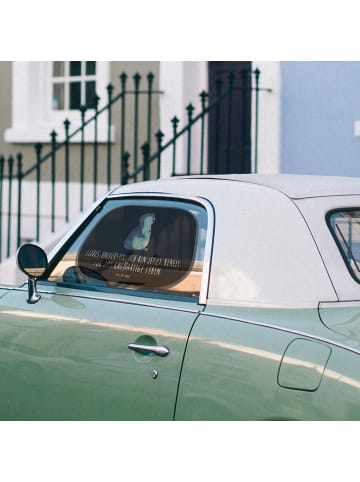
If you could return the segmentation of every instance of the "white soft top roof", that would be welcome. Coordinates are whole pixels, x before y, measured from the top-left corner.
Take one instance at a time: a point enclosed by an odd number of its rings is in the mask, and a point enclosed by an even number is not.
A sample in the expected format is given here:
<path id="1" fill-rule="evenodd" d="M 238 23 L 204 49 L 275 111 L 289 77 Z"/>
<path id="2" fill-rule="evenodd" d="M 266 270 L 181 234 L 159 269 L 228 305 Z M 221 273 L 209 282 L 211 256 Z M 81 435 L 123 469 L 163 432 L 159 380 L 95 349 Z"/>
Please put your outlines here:
<path id="1" fill-rule="evenodd" d="M 281 192 L 291 198 L 298 199 L 312 197 L 340 195 L 353 195 L 360 194 L 360 178 L 356 177 L 324 176 L 308 175 L 286 174 L 247 174 L 239 175 L 234 174 L 230 175 L 204 176 L 209 179 L 220 179 L 257 184 L 271 188 Z"/>
<path id="2" fill-rule="evenodd" d="M 181 183 L 185 180 L 201 180 L 202 184 L 207 182 L 210 184 L 214 181 L 219 180 L 233 182 L 250 183 L 268 187 L 280 192 L 293 199 L 299 199 L 315 197 L 341 195 L 360 195 L 360 178 L 356 177 L 324 176 L 308 175 L 286 174 L 232 174 L 228 175 L 214 175 L 192 176 L 174 177 L 157 181 L 151 181 L 123 186 L 115 190 L 112 194 L 117 194 L 126 191 L 145 191 L 151 187 L 160 190 L 160 184 L 174 183 Z"/>

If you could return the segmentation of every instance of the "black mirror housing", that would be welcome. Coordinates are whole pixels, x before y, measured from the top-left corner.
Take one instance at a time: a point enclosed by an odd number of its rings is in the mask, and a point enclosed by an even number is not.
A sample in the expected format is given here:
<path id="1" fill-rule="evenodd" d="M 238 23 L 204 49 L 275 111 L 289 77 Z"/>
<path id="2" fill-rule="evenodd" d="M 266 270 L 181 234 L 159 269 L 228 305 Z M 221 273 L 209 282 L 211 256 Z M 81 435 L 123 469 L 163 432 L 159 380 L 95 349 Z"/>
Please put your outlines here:
<path id="1" fill-rule="evenodd" d="M 17 263 L 20 270 L 28 276 L 28 303 L 36 303 L 42 297 L 37 293 L 36 284 L 36 280 L 44 274 L 48 266 L 48 260 L 45 251 L 39 246 L 30 243 L 24 245 L 19 248 L 17 256 Z"/>

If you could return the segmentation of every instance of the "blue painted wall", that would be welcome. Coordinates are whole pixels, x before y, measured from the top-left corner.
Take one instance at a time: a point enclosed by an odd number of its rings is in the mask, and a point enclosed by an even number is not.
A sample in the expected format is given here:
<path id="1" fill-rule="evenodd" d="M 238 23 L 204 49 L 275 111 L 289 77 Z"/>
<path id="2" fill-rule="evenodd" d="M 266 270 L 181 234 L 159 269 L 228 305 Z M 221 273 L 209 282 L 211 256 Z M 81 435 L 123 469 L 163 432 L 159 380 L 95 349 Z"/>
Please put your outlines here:
<path id="1" fill-rule="evenodd" d="M 282 94 L 281 102 L 281 172 L 294 173 L 333 175 L 360 176 L 360 137 L 354 137 L 354 122 L 360 119 L 360 62 L 281 62 L 281 69 Z"/>

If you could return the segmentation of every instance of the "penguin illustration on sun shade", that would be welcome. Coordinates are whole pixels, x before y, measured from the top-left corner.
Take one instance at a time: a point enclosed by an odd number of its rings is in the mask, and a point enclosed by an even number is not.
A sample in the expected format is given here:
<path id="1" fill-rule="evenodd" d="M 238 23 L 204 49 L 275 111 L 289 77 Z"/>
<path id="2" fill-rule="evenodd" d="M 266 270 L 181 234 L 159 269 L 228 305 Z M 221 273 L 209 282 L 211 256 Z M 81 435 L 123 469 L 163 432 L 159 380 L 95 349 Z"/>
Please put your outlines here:
<path id="1" fill-rule="evenodd" d="M 124 247 L 129 250 L 146 250 L 149 244 L 151 236 L 152 225 L 155 220 L 155 213 L 146 213 L 140 217 L 138 225 L 133 229 L 125 240 Z"/>

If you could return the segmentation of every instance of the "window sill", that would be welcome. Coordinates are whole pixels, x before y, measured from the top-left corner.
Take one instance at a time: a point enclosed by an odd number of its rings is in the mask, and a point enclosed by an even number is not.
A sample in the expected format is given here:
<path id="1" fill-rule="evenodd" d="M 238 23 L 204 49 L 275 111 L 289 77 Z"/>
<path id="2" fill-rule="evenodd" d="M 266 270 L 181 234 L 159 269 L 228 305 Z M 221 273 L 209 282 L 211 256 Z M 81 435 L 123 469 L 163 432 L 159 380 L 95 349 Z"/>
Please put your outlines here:
<path id="1" fill-rule="evenodd" d="M 5 130 L 4 137 L 4 141 L 8 143 L 35 143 L 39 142 L 44 143 L 51 143 L 51 133 L 54 129 L 57 134 L 56 142 L 65 142 L 65 132 L 64 125 L 55 126 L 52 124 L 46 124 L 48 125 L 31 126 L 31 128 L 25 126 L 23 127 L 12 127 Z M 100 143 L 108 143 L 108 129 L 102 126 L 98 126 L 97 141 Z M 86 126 L 84 134 L 84 143 L 90 143 L 94 142 L 94 126 Z M 81 132 L 78 132 L 75 136 L 70 139 L 70 143 L 77 143 L 81 142 Z M 111 125 L 110 138 L 111 143 L 115 142 L 115 127 Z M 80 124 L 71 123 L 69 135 L 70 134 L 79 128 Z"/>

